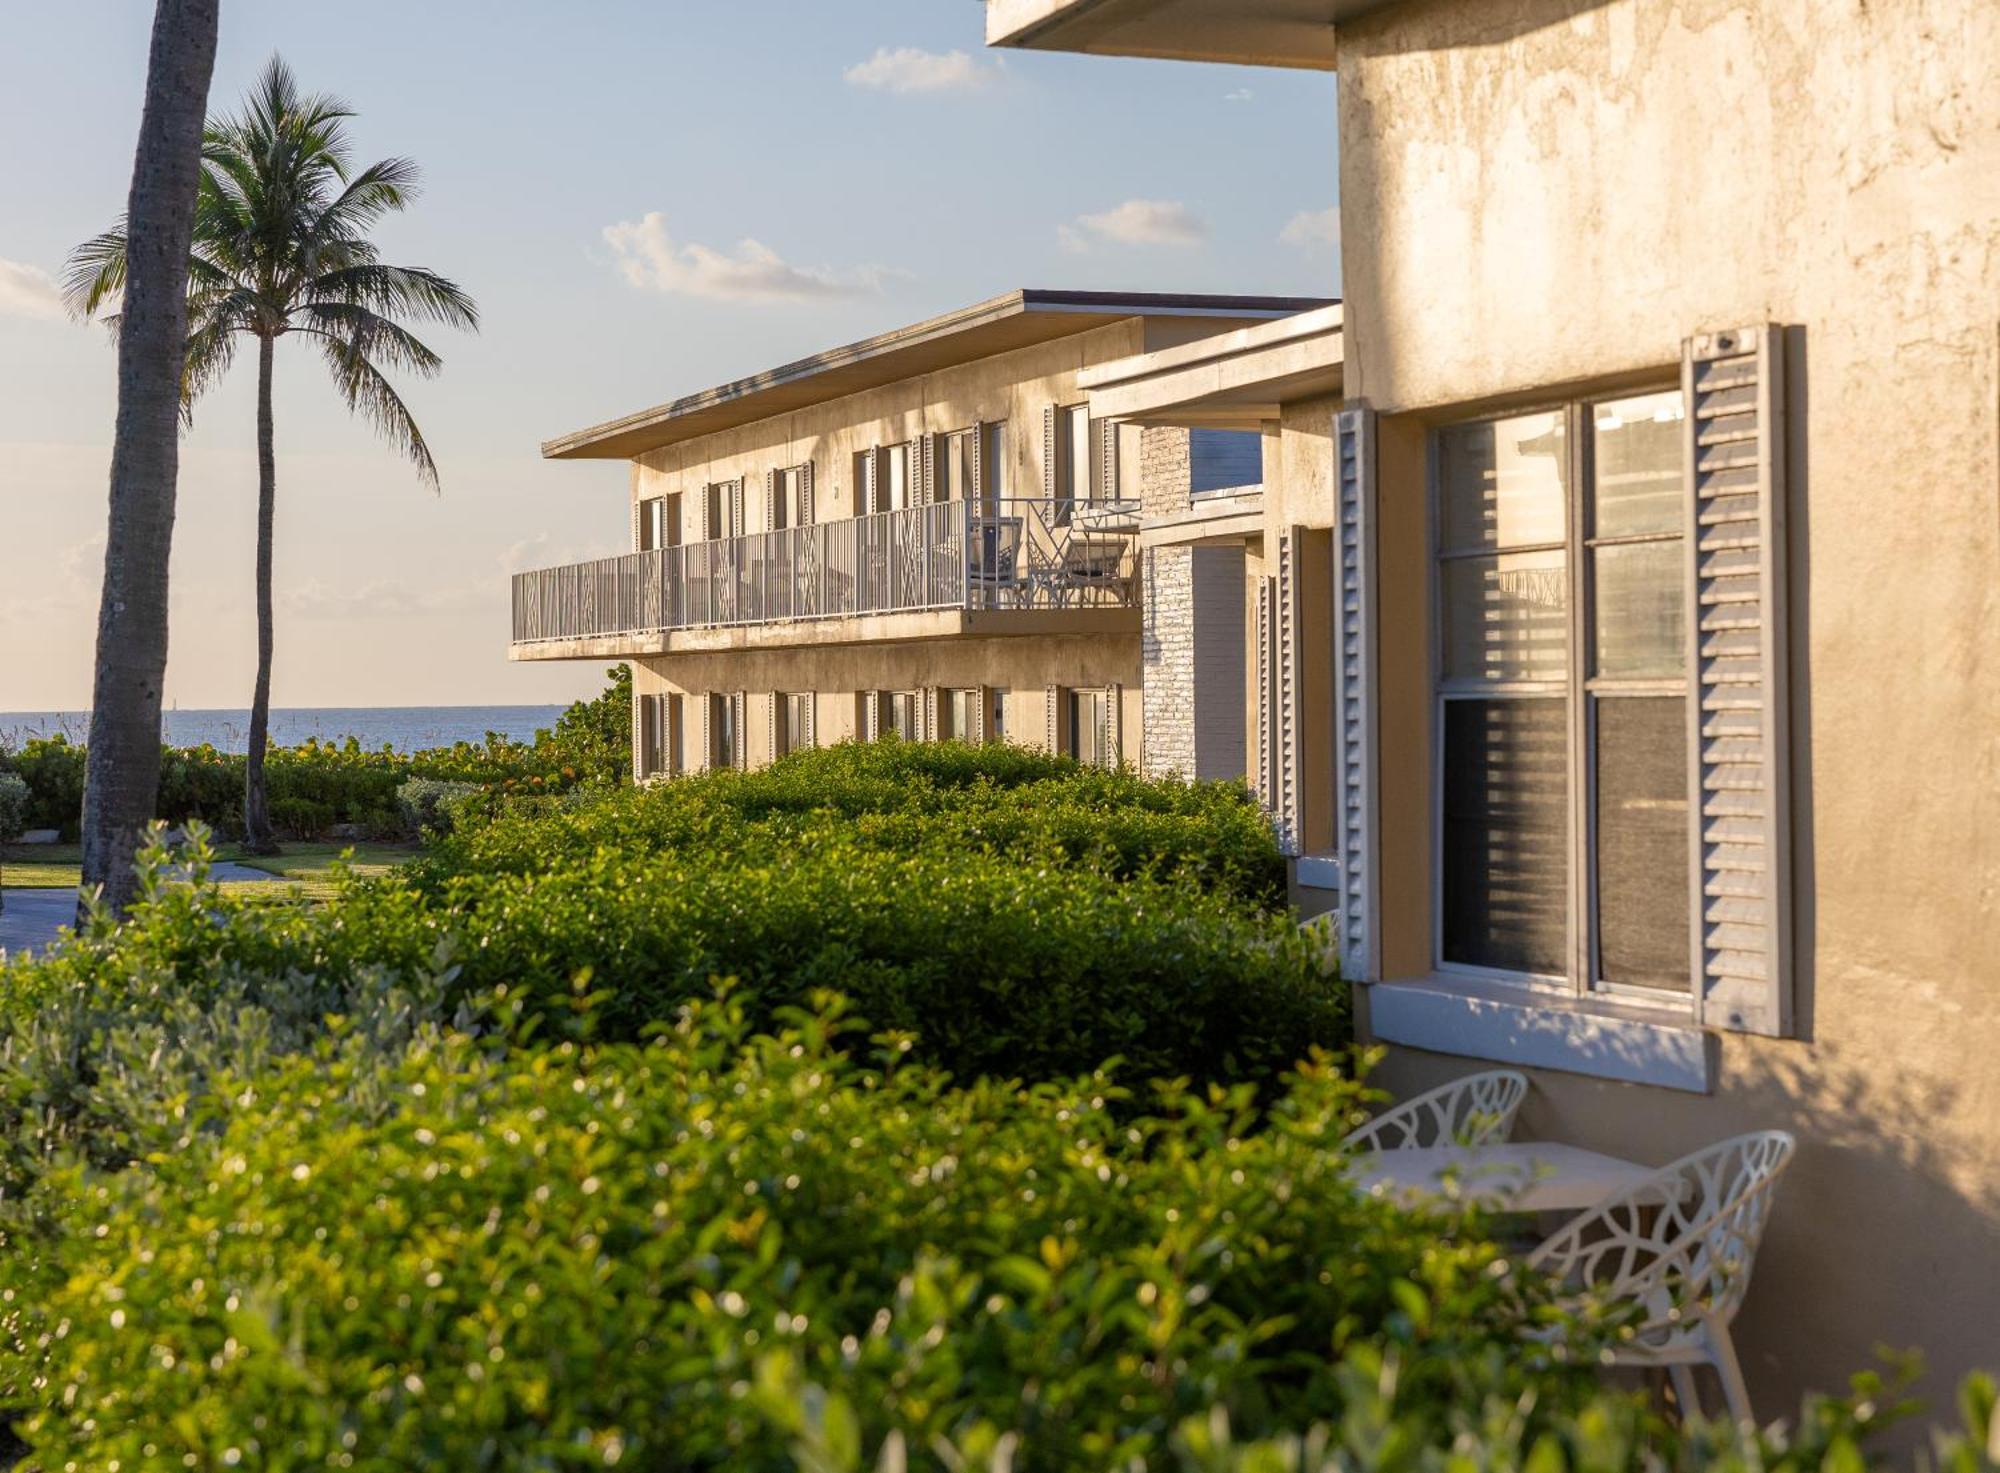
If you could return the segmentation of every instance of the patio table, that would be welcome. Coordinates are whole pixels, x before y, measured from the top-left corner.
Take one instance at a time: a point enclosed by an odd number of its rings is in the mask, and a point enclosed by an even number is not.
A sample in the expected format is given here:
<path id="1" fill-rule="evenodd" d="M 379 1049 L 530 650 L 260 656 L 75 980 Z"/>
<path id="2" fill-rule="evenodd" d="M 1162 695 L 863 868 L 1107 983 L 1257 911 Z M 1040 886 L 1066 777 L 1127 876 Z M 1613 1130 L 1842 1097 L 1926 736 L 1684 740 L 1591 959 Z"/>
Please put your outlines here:
<path id="1" fill-rule="evenodd" d="M 1358 1185 L 1370 1194 L 1392 1196 L 1409 1205 L 1457 1200 L 1496 1210 L 1526 1213 L 1581 1211 L 1615 1193 L 1637 1186 L 1655 1173 L 1654 1168 L 1560 1142 L 1501 1142 L 1477 1147 L 1443 1146 L 1394 1150 L 1357 1157 L 1352 1169 Z"/>

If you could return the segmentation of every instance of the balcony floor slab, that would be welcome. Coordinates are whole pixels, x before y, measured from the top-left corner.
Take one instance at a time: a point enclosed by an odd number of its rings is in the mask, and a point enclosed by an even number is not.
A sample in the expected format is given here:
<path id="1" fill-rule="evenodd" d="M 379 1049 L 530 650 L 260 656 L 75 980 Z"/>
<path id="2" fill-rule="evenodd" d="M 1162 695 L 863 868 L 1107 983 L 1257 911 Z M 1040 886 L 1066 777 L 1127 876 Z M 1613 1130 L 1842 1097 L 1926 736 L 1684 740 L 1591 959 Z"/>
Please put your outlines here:
<path id="1" fill-rule="evenodd" d="M 611 659 L 753 650 L 828 647 L 965 638 L 1098 634 L 1137 634 L 1143 617 L 1138 607 L 1087 607 L 1062 609 L 932 610 L 753 625 L 662 631 L 635 631 L 577 638 L 513 643 L 507 652 L 512 661 Z"/>

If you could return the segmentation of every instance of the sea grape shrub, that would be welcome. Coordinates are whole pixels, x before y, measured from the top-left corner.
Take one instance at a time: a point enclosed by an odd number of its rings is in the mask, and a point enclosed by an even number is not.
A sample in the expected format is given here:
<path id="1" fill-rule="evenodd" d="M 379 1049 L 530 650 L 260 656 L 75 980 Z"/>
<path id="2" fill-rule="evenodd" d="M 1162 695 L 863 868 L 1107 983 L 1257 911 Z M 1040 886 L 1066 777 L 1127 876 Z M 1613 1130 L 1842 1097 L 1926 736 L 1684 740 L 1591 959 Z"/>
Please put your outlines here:
<path id="1" fill-rule="evenodd" d="M 1170 1468 L 1175 1428 L 1219 1405 L 1246 1437 L 1271 1436 L 1341 1412 L 1340 1359 L 1370 1345 L 1400 1359 L 1403 1398 L 1433 1407 L 1509 1394 L 1532 1420 L 1559 1412 L 1589 1384 L 1517 1337 L 1542 1294 L 1472 1222 L 1417 1217 L 1353 1190 L 1336 1143 L 1360 1111 L 1359 1089 L 1320 1061 L 1301 1070 L 1252 1131 L 1251 1090 L 1163 1090 L 1134 1115 L 1108 1073 L 1026 1088 L 988 1081 L 960 1089 L 895 1036 L 842 1035 L 839 1003 L 822 995 L 776 1034 L 752 1038 L 740 996 L 696 1005 L 651 1043 L 511 1049 L 433 1030 L 398 1051 L 332 1034 L 314 1054 L 222 1079 L 211 1130 L 112 1177 L 61 1167 L 41 1189 L 69 1200 L 37 1255 L 0 1255 L 0 1304 L 16 1350 L 4 1367 L 34 1467 L 320 1466 L 536 1469 L 564 1466 L 791 1468 L 795 1439 L 759 1413 L 754 1393 L 765 1356 L 784 1351 L 803 1377 L 841 1397 L 868 1447 L 902 1428 L 919 1459 L 986 1424 L 1018 1434 L 1017 1469 Z"/>
<path id="2" fill-rule="evenodd" d="M 483 743 L 466 742 L 405 754 L 386 747 L 369 751 L 352 738 L 270 747 L 266 760 L 267 791 L 275 824 L 287 838 L 308 839 L 336 826 L 351 826 L 380 839 L 406 833 L 396 800 L 397 789 L 412 777 L 470 785 L 499 794 L 568 792 L 629 781 L 630 674 L 621 665 L 598 697 L 573 704 L 530 744 L 490 732 Z M 241 834 L 245 757 L 202 746 L 163 749 L 157 816 L 171 825 L 199 821 L 224 834 Z M 60 736 L 29 740 L 16 752 L 0 752 L 0 770 L 14 770 L 29 784 L 31 796 L 30 828 L 51 827 L 73 841 L 80 822 L 86 750 Z M 624 734 L 615 745 L 607 735 L 614 725 Z"/>
<path id="3" fill-rule="evenodd" d="M 427 778 L 409 778 L 396 788 L 396 808 L 402 824 L 410 833 L 436 835 L 451 832 L 457 813 L 464 802 L 482 791 L 478 784 Z"/>

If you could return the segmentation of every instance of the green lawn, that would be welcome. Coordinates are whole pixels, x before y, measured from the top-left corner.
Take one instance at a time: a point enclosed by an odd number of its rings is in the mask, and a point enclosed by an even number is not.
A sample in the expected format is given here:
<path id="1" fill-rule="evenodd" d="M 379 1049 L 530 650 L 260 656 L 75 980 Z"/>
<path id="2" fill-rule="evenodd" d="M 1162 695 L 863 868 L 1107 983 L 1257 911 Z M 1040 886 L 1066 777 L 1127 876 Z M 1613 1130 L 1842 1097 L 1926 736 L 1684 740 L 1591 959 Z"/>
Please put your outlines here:
<path id="1" fill-rule="evenodd" d="M 343 854 L 352 851 L 354 871 L 363 875 L 379 875 L 416 854 L 417 846 L 366 842 L 344 843 L 299 842 L 282 845 L 284 853 L 274 856 L 248 856 L 232 845 L 220 848 L 216 856 L 296 882 L 286 887 L 251 881 L 225 882 L 230 888 L 276 895 L 302 893 L 316 897 L 332 893 L 332 867 Z M 75 888 L 80 882 L 80 844 L 61 845 L 0 845 L 0 883 L 6 888 Z"/>

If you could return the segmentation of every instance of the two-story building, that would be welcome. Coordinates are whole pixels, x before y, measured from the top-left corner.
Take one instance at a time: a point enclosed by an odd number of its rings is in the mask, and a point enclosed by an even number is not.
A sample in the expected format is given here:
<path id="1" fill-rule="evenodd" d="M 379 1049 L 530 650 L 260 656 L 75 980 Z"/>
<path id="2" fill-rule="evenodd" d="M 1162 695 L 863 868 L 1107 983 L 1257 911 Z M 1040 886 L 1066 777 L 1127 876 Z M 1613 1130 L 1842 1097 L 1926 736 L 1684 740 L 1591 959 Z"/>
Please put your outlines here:
<path id="1" fill-rule="evenodd" d="M 1740 1132 L 1782 1126 L 1799 1139 L 1737 1334 L 1752 1391 L 1770 1416 L 1870 1363 L 1877 1343 L 1923 1348 L 1939 1390 L 2000 1356 L 2000 414 L 2000 5 L 1960 0 L 988 0 L 988 40 L 1008 46 L 1325 69 L 1339 80 L 1326 125 L 1327 173 L 1338 168 L 1343 310 L 1313 369 L 1338 385 L 1291 380 L 1277 323 L 1087 371 L 1085 397 L 1100 417 L 1158 426 L 1212 424 L 1234 404 L 1260 417 L 1267 447 L 1256 516 L 1228 529 L 1267 602 L 1269 653 L 1245 688 L 1263 752 L 1251 765 L 1298 858 L 1301 897 L 1330 906 L 1366 1033 L 1391 1047 L 1384 1078 L 1399 1093 L 1500 1060 L 1531 1071 L 1524 1131 L 1654 1163 Z"/>
<path id="2" fill-rule="evenodd" d="M 641 778 L 764 763 L 801 748 L 893 732 L 910 739 L 1014 740 L 1105 764 L 1139 758 L 1145 652 L 1139 497 L 1141 430 L 1090 415 L 1078 378 L 1091 368 L 1324 306 L 1310 299 L 1021 290 L 549 441 L 546 457 L 629 461 L 632 551 L 617 557 L 524 573 L 514 578 L 512 659 L 629 659 L 634 669 L 634 774 Z M 1204 437 L 1194 448 L 1191 486 L 1254 475 L 1255 433 Z"/>

